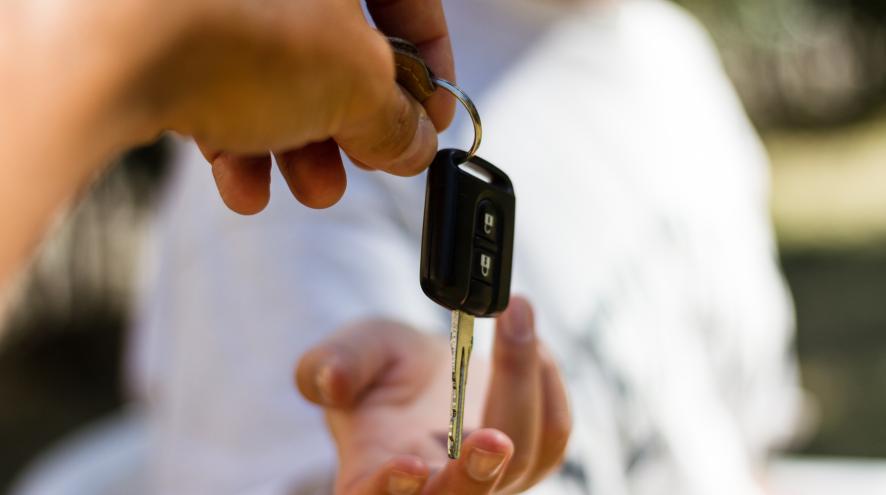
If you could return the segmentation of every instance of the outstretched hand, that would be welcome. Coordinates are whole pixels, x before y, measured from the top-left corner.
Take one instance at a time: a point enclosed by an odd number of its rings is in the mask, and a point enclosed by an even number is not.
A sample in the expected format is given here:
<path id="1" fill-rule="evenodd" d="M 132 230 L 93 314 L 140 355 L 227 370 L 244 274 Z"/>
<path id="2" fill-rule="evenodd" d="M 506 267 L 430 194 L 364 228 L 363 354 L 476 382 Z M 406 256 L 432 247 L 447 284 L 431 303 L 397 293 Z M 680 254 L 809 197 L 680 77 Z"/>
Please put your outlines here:
<path id="1" fill-rule="evenodd" d="M 339 461 L 335 493 L 342 495 L 481 494 L 521 492 L 539 482 L 560 463 L 572 425 L 565 390 L 557 366 L 536 340 L 530 304 L 522 298 L 513 298 L 509 309 L 498 320 L 491 364 L 477 356 L 469 373 L 465 429 L 468 433 L 459 460 L 449 461 L 445 453 L 450 395 L 450 355 L 447 341 L 390 321 L 366 321 L 347 327 L 303 355 L 295 377 L 303 396 L 325 409 L 328 425 L 336 443 Z"/>

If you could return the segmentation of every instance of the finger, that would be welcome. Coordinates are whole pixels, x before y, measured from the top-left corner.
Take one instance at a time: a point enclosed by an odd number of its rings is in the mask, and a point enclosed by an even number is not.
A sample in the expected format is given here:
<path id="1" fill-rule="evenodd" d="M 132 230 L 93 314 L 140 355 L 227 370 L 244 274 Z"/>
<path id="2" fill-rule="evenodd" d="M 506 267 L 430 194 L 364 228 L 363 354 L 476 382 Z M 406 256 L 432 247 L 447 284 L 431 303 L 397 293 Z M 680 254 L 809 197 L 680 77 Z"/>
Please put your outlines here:
<path id="1" fill-rule="evenodd" d="M 542 347 L 540 353 L 542 400 L 542 426 L 540 430 L 539 455 L 529 477 L 523 481 L 522 485 L 527 488 L 537 483 L 553 470 L 559 466 L 562 461 L 569 439 L 572 427 L 572 422 L 566 389 L 557 365 L 555 361 L 548 351 Z"/>
<path id="2" fill-rule="evenodd" d="M 212 172 L 219 192 L 224 202 L 231 210 L 244 215 L 251 215 L 262 211 L 269 202 L 270 192 L 270 167 L 271 163 L 269 155 L 246 156 L 223 152 L 211 154 Z"/>
<path id="3" fill-rule="evenodd" d="M 359 119 L 344 122 L 334 137 L 339 146 L 350 156 L 370 168 L 382 170 L 399 176 L 411 176 L 420 173 L 430 164 L 436 152 L 437 142 L 437 132 L 423 107 L 396 84 L 389 84 L 385 94 L 378 100 L 379 108 L 375 111 L 366 113 Z"/>
<path id="4" fill-rule="evenodd" d="M 412 456 L 401 456 L 389 461 L 372 473 L 364 478 L 336 488 L 336 493 L 351 495 L 414 495 L 420 493 L 429 476 L 429 470 L 426 464 L 419 458 Z"/>
<path id="5" fill-rule="evenodd" d="M 337 144 L 332 139 L 317 143 L 313 143 L 299 149 L 276 154 L 278 166 L 288 185 L 291 192 L 301 203 L 312 208 L 327 208 L 337 203 L 345 192 L 347 181 L 345 172 Z"/>
<path id="6" fill-rule="evenodd" d="M 207 146 L 198 141 L 196 141 L 199 150 L 209 164 L 211 164 L 221 153 L 221 151 Z"/>
<path id="7" fill-rule="evenodd" d="M 508 436 L 501 432 L 493 429 L 482 429 L 473 433 L 466 438 L 462 447 L 462 454 L 459 459 L 450 462 L 427 482 L 427 486 L 423 494 L 428 495 L 456 494 L 463 495 L 479 495 L 491 493 L 495 489 L 497 482 L 514 452 L 514 446 Z"/>
<path id="8" fill-rule="evenodd" d="M 306 399 L 322 406 L 334 408 L 347 408 L 355 404 L 363 392 L 401 359 L 405 349 L 414 348 L 419 336 L 406 327 L 390 322 L 364 322 L 347 328 L 337 333 L 307 352 L 300 358 L 296 372 L 296 384 Z M 374 328 L 382 324 L 384 328 Z"/>
<path id="9" fill-rule="evenodd" d="M 528 302 L 523 298 L 515 297 L 511 301 L 508 309 L 498 318 L 493 354 L 493 370 L 487 398 L 483 424 L 488 427 L 497 428 L 509 436 L 514 441 L 515 453 L 500 483 L 500 487 L 511 486 L 528 474 L 536 458 L 539 441 L 541 410 L 541 381 L 536 339 L 534 329 L 532 310 Z"/>
<path id="10" fill-rule="evenodd" d="M 352 156 L 348 156 L 349 161 L 359 168 L 366 171 L 372 171 L 376 170 L 368 165 L 359 161 L 359 160 Z"/>
<path id="11" fill-rule="evenodd" d="M 440 0 L 367 0 L 367 7 L 377 26 L 387 35 L 406 39 L 417 46 L 426 62 L 437 76 L 451 81 L 455 81 L 455 74 L 452 50 L 444 13 Z M 454 112 L 454 100 L 443 90 L 439 89 L 424 105 L 438 130 L 444 130 L 451 122 Z"/>

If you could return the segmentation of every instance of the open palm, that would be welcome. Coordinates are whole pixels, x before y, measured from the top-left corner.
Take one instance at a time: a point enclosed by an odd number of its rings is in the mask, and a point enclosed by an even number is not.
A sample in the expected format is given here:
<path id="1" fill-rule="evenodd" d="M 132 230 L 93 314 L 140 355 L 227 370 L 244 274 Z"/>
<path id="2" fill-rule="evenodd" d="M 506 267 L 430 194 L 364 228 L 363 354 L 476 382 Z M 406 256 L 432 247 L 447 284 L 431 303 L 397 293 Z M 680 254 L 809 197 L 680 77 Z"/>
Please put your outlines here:
<path id="1" fill-rule="evenodd" d="M 465 419 L 466 431 L 484 425 L 466 437 L 459 461 L 449 461 L 445 453 L 450 394 L 450 355 L 446 340 L 425 334 L 395 322 L 379 320 L 365 321 L 347 327 L 305 355 L 300 362 L 297 377 L 302 394 L 326 409 L 327 422 L 338 447 L 339 459 L 336 494 L 462 494 L 509 493 L 523 490 L 538 482 L 560 462 L 571 426 L 564 388 L 554 362 L 539 348 L 532 326 L 531 309 L 526 301 L 515 297 L 510 310 L 499 319 L 492 363 L 477 358 L 471 366 Z"/>

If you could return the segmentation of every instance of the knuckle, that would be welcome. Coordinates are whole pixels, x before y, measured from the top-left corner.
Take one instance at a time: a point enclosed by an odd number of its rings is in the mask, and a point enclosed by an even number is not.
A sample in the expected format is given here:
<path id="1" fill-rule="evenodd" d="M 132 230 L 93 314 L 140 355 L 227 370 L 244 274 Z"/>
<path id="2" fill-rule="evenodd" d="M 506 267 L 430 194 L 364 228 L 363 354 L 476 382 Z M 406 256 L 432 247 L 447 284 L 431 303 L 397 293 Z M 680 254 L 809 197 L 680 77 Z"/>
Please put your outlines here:
<path id="1" fill-rule="evenodd" d="M 380 110 L 390 96 L 395 77 L 393 56 L 386 40 L 377 33 L 369 32 L 361 42 L 363 48 L 359 50 L 349 50 L 347 57 L 353 57 L 349 65 L 355 72 L 352 78 L 351 94 L 353 95 L 351 107 L 356 114 L 355 120 L 365 120 Z"/>
<path id="2" fill-rule="evenodd" d="M 390 82 L 394 80 L 395 69 L 393 55 L 388 42 L 382 35 L 369 29 L 365 40 L 362 41 L 366 49 L 360 52 L 359 61 L 362 74 L 368 82 L 367 89 L 378 98 L 383 97 L 389 89 Z"/>
<path id="3" fill-rule="evenodd" d="M 417 120 L 410 105 L 403 100 L 398 103 L 390 103 L 393 107 L 393 111 L 388 120 L 387 130 L 382 134 L 377 142 L 373 147 L 373 151 L 377 154 L 392 158 L 398 157 L 404 153 L 410 144 L 413 136 L 417 129 Z M 395 95 L 400 100 L 399 95 Z"/>

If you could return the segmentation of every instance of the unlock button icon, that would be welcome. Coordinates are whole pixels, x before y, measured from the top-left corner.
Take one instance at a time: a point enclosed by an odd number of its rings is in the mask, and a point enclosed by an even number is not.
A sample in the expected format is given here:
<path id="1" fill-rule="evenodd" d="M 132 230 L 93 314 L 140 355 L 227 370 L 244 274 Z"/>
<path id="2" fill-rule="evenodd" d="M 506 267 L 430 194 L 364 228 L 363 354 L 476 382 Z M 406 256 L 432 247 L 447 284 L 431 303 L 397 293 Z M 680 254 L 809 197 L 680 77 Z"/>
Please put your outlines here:
<path id="1" fill-rule="evenodd" d="M 476 229 L 478 234 L 483 237 L 494 243 L 498 243 L 499 218 L 497 213 L 494 208 L 493 204 L 489 200 L 485 200 L 480 203 L 478 210 L 477 226 Z"/>

